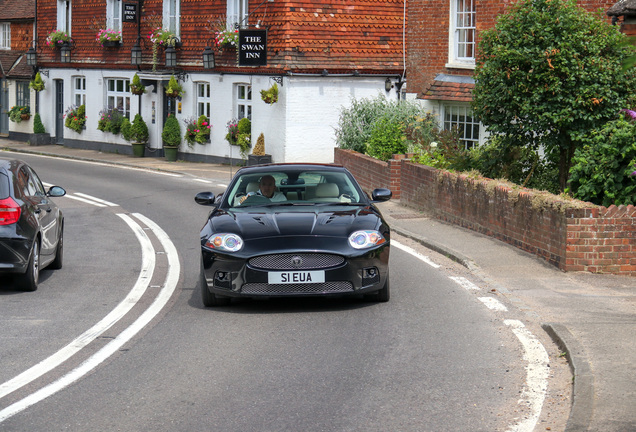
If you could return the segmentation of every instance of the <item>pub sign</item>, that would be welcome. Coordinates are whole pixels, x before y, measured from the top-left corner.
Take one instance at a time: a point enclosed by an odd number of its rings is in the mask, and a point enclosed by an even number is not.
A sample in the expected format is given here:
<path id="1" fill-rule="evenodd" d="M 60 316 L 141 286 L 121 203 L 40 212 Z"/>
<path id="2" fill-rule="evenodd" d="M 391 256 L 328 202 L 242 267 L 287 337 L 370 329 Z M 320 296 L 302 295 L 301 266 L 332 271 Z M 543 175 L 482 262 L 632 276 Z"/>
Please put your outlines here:
<path id="1" fill-rule="evenodd" d="M 238 52 L 238 61 L 239 66 L 265 66 L 267 63 L 267 30 L 255 29 L 239 29 Z"/>

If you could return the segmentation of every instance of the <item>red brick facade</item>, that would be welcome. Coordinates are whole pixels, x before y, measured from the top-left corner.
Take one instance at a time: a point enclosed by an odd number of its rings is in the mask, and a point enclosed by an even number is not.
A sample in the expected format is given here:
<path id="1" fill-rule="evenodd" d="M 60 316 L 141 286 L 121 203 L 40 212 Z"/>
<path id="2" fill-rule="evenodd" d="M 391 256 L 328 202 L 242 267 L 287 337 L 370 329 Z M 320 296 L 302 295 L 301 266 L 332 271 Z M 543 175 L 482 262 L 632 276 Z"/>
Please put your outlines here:
<path id="1" fill-rule="evenodd" d="M 449 58 L 449 47 L 450 5 L 454 0 L 412 0 L 407 3 L 409 25 L 407 35 L 407 63 L 408 93 L 415 93 L 420 97 L 432 85 L 437 74 L 458 75 L 472 76 L 473 71 L 469 69 L 446 68 Z M 480 39 L 479 33 L 484 30 L 493 27 L 498 16 L 505 11 L 507 7 L 514 2 L 510 0 L 474 0 L 476 15 L 476 40 L 478 45 Z M 589 11 L 608 10 L 617 0 L 584 0 L 576 2 Z M 463 99 L 447 99 L 442 95 L 437 99 L 444 100 L 465 100 Z"/>
<path id="2" fill-rule="evenodd" d="M 396 191 L 394 198 L 399 198 L 402 204 L 424 211 L 442 220 L 491 236 L 535 255 L 564 271 L 581 271 L 636 276 L 636 206 L 600 207 L 588 203 L 563 201 L 559 197 L 541 194 L 528 190 L 516 191 L 488 179 L 476 179 L 412 163 L 405 159 L 382 162 L 352 151 L 335 149 L 334 161 L 347 167 L 359 181 L 366 191 L 379 187 L 387 187 Z"/>

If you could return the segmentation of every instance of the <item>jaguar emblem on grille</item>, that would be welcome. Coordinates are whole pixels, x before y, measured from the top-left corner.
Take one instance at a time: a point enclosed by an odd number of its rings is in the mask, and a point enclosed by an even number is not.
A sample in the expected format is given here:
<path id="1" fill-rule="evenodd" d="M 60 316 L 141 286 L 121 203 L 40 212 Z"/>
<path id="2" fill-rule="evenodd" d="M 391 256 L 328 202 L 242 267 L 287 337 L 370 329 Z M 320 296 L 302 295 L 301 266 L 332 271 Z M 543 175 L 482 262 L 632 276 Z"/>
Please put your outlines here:
<path id="1" fill-rule="evenodd" d="M 291 263 L 294 268 L 299 268 L 302 266 L 303 262 L 302 258 L 299 256 L 293 256 L 291 259 Z"/>

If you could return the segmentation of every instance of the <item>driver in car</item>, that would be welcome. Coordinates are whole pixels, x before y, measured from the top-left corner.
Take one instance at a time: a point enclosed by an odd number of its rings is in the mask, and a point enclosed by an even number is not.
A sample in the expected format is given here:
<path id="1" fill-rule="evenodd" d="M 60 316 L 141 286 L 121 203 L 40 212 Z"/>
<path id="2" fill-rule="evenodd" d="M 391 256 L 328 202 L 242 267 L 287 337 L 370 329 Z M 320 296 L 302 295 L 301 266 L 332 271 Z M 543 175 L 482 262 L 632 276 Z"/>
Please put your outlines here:
<path id="1" fill-rule="evenodd" d="M 249 193 L 242 198 L 241 197 L 240 203 L 242 203 L 250 196 L 256 195 L 260 195 L 270 199 L 271 202 L 281 202 L 287 200 L 285 196 L 282 192 L 276 190 L 275 180 L 273 176 L 269 175 L 266 175 L 260 178 L 259 185 L 259 190 L 256 192 Z"/>

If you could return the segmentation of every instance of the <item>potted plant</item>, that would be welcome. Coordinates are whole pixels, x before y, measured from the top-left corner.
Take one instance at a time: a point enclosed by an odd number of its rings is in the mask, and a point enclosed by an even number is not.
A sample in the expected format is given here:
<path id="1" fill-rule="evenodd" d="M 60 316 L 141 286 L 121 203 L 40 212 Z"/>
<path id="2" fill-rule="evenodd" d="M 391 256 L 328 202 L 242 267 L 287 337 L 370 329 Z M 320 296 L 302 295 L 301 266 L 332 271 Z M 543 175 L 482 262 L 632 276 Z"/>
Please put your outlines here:
<path id="1" fill-rule="evenodd" d="M 179 146 L 181 142 L 181 128 L 179 122 L 173 115 L 169 115 L 163 127 L 162 136 L 165 158 L 169 161 L 176 161 Z"/>
<path id="2" fill-rule="evenodd" d="M 122 38 L 121 31 L 110 29 L 100 29 L 96 36 L 96 40 L 104 47 L 111 47 L 120 46 Z"/>
<path id="3" fill-rule="evenodd" d="M 33 80 L 29 83 L 29 87 L 35 91 L 38 92 L 42 91 L 45 89 L 45 85 L 42 79 L 40 72 L 37 72 Z"/>
<path id="4" fill-rule="evenodd" d="M 46 45 L 53 48 L 59 48 L 66 44 L 72 43 L 72 38 L 65 32 L 61 30 L 55 30 L 48 35 L 46 39 Z"/>
<path id="5" fill-rule="evenodd" d="M 143 157 L 145 153 L 145 148 L 149 138 L 149 134 L 147 125 L 139 113 L 135 115 L 135 116 L 131 126 L 130 135 L 130 141 L 132 141 L 133 152 L 134 156 L 139 157 Z M 177 124 L 178 127 L 178 121 Z"/>
<path id="6" fill-rule="evenodd" d="M 28 120 L 30 117 L 30 107 L 26 106 L 15 106 L 6 112 L 12 122 L 19 123 L 23 120 Z"/>
<path id="7" fill-rule="evenodd" d="M 72 105 L 74 106 L 69 107 L 64 115 L 65 119 L 65 125 L 66 127 L 79 133 L 85 128 L 86 119 L 85 110 L 85 105 L 80 105 L 79 107 Z"/>
<path id="8" fill-rule="evenodd" d="M 265 90 L 261 90 L 261 98 L 265 103 L 269 104 L 273 104 L 277 102 L 278 100 L 278 96 L 279 90 L 276 82 L 269 89 Z"/>
<path id="9" fill-rule="evenodd" d="M 264 133 L 261 133 L 258 138 L 256 144 L 255 144 L 251 154 L 248 157 L 248 166 L 271 163 L 271 155 L 265 153 L 265 144 Z"/>
<path id="10" fill-rule="evenodd" d="M 167 87 L 165 90 L 165 92 L 168 97 L 175 98 L 180 98 L 183 94 L 184 92 L 182 87 L 178 82 L 175 76 L 173 74 L 170 79 Z"/>
<path id="11" fill-rule="evenodd" d="M 233 29 L 229 30 L 225 30 L 221 30 L 215 31 L 214 41 L 215 45 L 218 50 L 222 50 L 226 48 L 230 48 L 238 46 L 238 37 L 239 29 Z"/>
<path id="12" fill-rule="evenodd" d="M 36 146 L 47 145 L 51 143 L 50 134 L 46 133 L 45 128 L 41 120 L 39 113 L 34 114 L 33 129 L 33 133 L 28 141 L 31 146 Z"/>
<path id="13" fill-rule="evenodd" d="M 239 120 L 238 125 L 238 131 L 237 144 L 235 144 L 239 146 L 242 159 L 247 159 L 247 154 L 251 146 L 251 121 L 246 117 Z"/>
<path id="14" fill-rule="evenodd" d="M 133 77 L 132 82 L 130 86 L 130 89 L 133 94 L 138 95 L 145 94 L 146 90 L 145 86 L 141 83 L 141 79 L 136 72 Z"/>
<path id="15" fill-rule="evenodd" d="M 100 112 L 100 119 L 98 120 L 98 124 L 97 129 L 104 132 L 110 132 L 114 134 L 119 134 L 121 130 L 122 123 L 125 117 L 117 108 L 112 108 L 109 110 L 107 109 Z"/>

